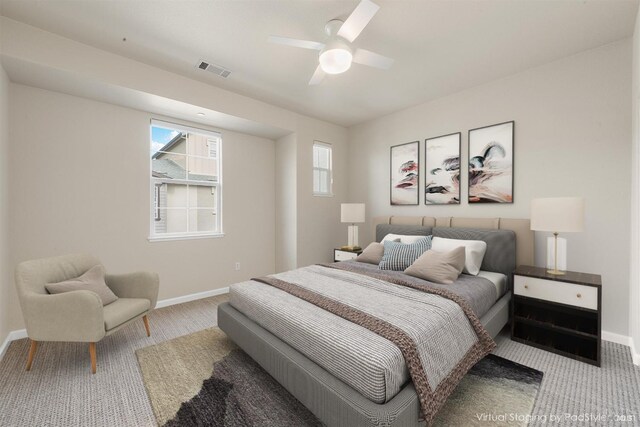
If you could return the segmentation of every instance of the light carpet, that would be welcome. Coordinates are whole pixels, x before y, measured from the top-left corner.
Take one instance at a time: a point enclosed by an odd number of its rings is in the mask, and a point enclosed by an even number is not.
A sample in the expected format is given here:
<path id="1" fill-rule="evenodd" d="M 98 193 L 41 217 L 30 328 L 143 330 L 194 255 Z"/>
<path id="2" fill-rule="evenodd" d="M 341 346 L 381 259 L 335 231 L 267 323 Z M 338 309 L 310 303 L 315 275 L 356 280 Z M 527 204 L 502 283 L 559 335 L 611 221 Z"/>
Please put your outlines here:
<path id="1" fill-rule="evenodd" d="M 31 372 L 24 371 L 29 345 L 26 339 L 13 342 L 0 363 L 0 426 L 155 426 L 156 422 L 143 382 L 134 350 L 216 326 L 216 306 L 229 298 L 222 296 L 159 309 L 149 315 L 153 335 L 147 338 L 141 321 L 131 324 L 97 344 L 98 356 L 98 373 L 91 376 L 87 345 L 63 343 L 41 343 Z M 603 365 L 598 368 L 518 343 L 512 342 L 505 334 L 497 338 L 498 348 L 494 351 L 497 355 L 543 372 L 544 376 L 532 416 L 560 415 L 561 419 L 551 422 L 534 421 L 529 425 L 542 426 L 640 425 L 640 367 L 633 365 L 628 347 L 608 342 L 603 343 L 602 353 Z M 571 418 L 580 414 L 605 415 L 610 418 L 600 423 Z M 614 416 L 635 417 L 635 422 L 614 421 Z"/>

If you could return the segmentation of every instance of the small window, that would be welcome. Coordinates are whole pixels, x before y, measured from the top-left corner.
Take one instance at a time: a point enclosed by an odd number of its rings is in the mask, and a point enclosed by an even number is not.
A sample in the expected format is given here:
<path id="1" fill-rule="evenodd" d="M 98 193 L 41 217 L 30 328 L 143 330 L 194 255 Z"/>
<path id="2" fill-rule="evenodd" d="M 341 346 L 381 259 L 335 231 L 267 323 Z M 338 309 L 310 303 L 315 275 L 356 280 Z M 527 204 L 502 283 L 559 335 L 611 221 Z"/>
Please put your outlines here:
<path id="1" fill-rule="evenodd" d="M 154 240 L 187 238 L 222 235 L 222 225 L 220 208 L 222 195 L 221 162 L 221 135 L 217 133 L 153 120 L 151 124 L 151 222 L 150 239 Z"/>
<path id="2" fill-rule="evenodd" d="M 332 186 L 333 182 L 332 175 L 332 150 L 331 145 L 320 142 L 314 142 L 313 149 L 313 194 L 317 196 L 332 196 Z"/>

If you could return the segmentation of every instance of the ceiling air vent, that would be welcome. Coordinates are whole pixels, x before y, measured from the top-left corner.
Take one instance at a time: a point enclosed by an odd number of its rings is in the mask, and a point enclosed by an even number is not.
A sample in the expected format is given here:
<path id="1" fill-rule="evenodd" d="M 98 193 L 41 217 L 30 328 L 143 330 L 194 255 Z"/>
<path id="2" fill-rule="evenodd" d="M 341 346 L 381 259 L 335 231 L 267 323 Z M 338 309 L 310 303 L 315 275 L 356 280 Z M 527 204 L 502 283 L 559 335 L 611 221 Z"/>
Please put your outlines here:
<path id="1" fill-rule="evenodd" d="M 200 61 L 197 66 L 197 68 L 210 72 L 223 78 L 227 78 L 231 73 L 231 71 L 221 66 L 209 63 L 204 61 Z"/>

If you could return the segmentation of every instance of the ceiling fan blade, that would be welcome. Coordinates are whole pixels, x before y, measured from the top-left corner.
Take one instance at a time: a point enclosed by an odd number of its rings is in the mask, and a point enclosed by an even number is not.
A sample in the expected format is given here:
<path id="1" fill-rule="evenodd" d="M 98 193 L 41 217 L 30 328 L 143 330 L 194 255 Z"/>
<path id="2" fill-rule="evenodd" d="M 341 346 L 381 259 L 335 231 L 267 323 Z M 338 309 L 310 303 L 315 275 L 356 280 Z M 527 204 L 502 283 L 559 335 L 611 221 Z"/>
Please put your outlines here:
<path id="1" fill-rule="evenodd" d="M 381 8 L 370 0 L 362 0 L 343 24 L 337 34 L 350 42 L 353 42 L 377 12 Z"/>
<path id="2" fill-rule="evenodd" d="M 379 54 L 363 49 L 358 48 L 355 52 L 353 58 L 353 62 L 385 70 L 389 69 L 393 65 L 394 59 L 389 58 Z"/>
<path id="3" fill-rule="evenodd" d="M 275 36 L 269 36 L 268 39 L 269 42 L 295 47 L 316 50 L 321 50 L 324 48 L 325 44 L 319 42 L 304 40 Z"/>
<path id="4" fill-rule="evenodd" d="M 319 64 L 315 71 L 308 84 L 311 85 L 316 85 L 320 83 L 324 79 L 325 75 L 325 73 L 320 66 Z"/>

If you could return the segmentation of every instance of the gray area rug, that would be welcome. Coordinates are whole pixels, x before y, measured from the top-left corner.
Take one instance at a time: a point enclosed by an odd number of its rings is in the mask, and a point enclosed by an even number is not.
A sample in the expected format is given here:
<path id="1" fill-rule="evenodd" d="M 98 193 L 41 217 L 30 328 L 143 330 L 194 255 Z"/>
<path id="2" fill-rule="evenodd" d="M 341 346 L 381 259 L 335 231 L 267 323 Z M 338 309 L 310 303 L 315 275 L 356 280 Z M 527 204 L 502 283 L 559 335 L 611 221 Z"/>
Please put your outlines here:
<path id="1" fill-rule="evenodd" d="M 233 427 L 268 425 L 283 427 L 315 427 L 323 424 L 243 351 L 235 346 L 219 328 L 212 328 L 142 349 L 136 351 L 146 389 L 159 426 L 184 427 L 198 425 Z M 490 354 L 469 371 L 438 415 L 435 425 L 446 426 L 498 425 L 527 426 L 543 376 L 542 372 Z M 509 414 L 499 418 L 492 414 Z"/>

